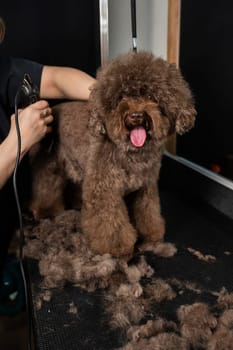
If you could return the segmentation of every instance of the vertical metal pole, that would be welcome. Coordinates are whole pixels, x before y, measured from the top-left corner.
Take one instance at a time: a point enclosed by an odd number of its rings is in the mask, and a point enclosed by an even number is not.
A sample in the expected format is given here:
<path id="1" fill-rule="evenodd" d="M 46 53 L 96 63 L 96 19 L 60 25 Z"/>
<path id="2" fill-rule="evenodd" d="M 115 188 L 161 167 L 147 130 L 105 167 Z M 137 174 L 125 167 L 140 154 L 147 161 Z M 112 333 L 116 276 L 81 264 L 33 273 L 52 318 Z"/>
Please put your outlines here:
<path id="1" fill-rule="evenodd" d="M 105 64 L 108 60 L 109 56 L 109 27 L 108 8 L 108 0 L 99 0 L 99 7 L 100 27 L 100 43 L 101 61 L 101 65 Z"/>

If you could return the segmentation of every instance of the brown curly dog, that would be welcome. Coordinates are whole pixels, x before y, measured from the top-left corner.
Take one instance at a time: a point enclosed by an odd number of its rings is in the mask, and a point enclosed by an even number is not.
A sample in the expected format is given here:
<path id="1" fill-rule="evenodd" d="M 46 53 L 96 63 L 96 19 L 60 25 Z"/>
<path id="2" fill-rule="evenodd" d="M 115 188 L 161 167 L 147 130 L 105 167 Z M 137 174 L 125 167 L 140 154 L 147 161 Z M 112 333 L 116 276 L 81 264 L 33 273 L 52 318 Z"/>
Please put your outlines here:
<path id="1" fill-rule="evenodd" d="M 109 253 L 115 256 L 131 255 L 138 235 L 146 242 L 157 242 L 163 240 L 165 228 L 163 219 L 161 215 L 159 195 L 157 185 L 164 146 L 168 136 L 175 132 L 181 134 L 193 127 L 196 113 L 193 98 L 189 88 L 178 69 L 160 58 L 156 58 L 149 52 L 131 52 L 116 59 L 98 71 L 97 79 L 88 102 L 68 102 L 55 106 L 53 111 L 57 124 L 56 138 L 51 151 L 43 150 L 43 143 L 31 152 L 33 175 L 33 194 L 31 208 L 36 218 L 55 215 L 65 208 L 64 199 L 68 183 L 78 187 L 72 190 L 74 196 L 82 190 L 81 222 L 83 231 L 93 252 L 100 254 Z M 127 204 L 130 195 L 130 209 Z"/>

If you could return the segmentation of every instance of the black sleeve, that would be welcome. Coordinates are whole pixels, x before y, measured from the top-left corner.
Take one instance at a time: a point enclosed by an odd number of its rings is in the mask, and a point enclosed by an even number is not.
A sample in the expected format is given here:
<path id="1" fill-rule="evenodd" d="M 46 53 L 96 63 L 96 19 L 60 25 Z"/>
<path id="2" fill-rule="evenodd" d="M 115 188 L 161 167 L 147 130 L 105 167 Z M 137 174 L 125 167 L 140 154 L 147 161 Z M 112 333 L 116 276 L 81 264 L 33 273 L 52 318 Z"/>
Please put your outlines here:
<path id="1" fill-rule="evenodd" d="M 20 87 L 22 83 L 23 79 L 25 73 L 29 74 L 34 84 L 37 85 L 38 89 L 40 90 L 41 77 L 42 73 L 43 65 L 35 62 L 24 59 L 16 58 L 10 58 L 10 66 L 8 79 L 7 84 L 7 96 L 9 112 L 13 110 L 14 106 L 14 102 L 17 91 Z"/>

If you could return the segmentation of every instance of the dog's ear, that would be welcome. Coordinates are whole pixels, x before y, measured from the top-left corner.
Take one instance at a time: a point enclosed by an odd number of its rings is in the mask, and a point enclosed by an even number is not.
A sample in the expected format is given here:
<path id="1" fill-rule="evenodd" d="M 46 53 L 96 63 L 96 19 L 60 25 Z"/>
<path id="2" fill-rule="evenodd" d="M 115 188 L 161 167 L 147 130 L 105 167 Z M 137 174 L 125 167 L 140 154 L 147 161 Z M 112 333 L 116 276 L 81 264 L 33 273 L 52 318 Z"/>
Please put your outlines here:
<path id="1" fill-rule="evenodd" d="M 170 64 L 167 66 L 166 83 L 163 87 L 160 87 L 162 90 L 159 100 L 159 104 L 163 112 L 170 120 L 174 130 L 179 134 L 182 134 L 188 131 L 194 126 L 196 114 L 196 110 L 194 104 L 194 99 L 190 88 L 188 84 L 184 79 L 180 71 L 175 64 Z"/>
<path id="2" fill-rule="evenodd" d="M 177 104 L 177 113 L 175 121 L 175 129 L 178 134 L 182 134 L 190 130 L 194 126 L 196 115 L 196 110 L 194 104 L 194 99 L 190 88 L 188 84 L 184 79 L 180 71 L 175 64 L 170 64 L 169 69 L 169 74 L 171 87 L 174 95 L 174 98 Z"/>
<path id="3" fill-rule="evenodd" d="M 177 116 L 175 127 L 176 132 L 181 135 L 186 132 L 187 132 L 192 128 L 193 128 L 195 121 L 196 112 L 195 108 L 191 107 L 190 108 L 182 111 L 182 109 L 180 115 Z"/>

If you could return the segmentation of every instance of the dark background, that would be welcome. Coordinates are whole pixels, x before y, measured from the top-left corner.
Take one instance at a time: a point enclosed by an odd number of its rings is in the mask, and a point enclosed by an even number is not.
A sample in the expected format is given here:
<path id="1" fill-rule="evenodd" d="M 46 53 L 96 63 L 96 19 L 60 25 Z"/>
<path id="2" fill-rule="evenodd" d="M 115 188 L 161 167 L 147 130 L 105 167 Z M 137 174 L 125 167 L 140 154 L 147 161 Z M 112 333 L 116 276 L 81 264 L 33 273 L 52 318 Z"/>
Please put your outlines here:
<path id="1" fill-rule="evenodd" d="M 70 66 L 79 68 L 92 75 L 95 76 L 97 67 L 100 65 L 100 54 L 99 17 L 98 0 L 69 0 L 65 1 L 25 0 L 21 1 L 15 0 L 13 1 L 1 1 L 0 11 L 0 15 L 5 20 L 6 26 L 6 36 L 4 42 L 0 47 L 0 51 L 11 55 L 30 59 L 45 64 Z"/>
<path id="2" fill-rule="evenodd" d="M 230 0 L 218 1 L 220 0 L 182 0 L 181 15 L 180 62 L 180 67 L 194 94 L 198 114 L 196 124 L 194 129 L 186 135 L 178 138 L 177 145 L 178 154 L 207 167 L 211 168 L 213 163 L 218 163 L 221 167 L 221 173 L 225 176 L 233 178 L 233 61 L 233 2 Z"/>

